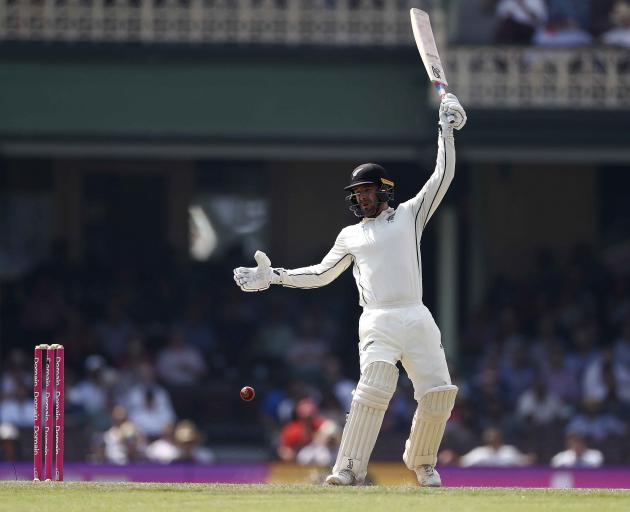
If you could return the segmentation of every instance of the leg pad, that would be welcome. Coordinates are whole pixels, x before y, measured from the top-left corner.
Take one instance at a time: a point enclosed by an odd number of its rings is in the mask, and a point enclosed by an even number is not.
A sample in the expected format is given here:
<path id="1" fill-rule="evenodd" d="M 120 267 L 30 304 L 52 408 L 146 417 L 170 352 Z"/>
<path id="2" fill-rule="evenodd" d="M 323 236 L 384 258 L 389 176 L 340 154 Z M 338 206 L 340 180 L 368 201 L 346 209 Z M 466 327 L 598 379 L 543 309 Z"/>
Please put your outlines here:
<path id="1" fill-rule="evenodd" d="M 437 452 L 443 436 L 446 424 L 453 408 L 458 388 L 452 384 L 433 388 L 426 392 L 419 401 L 413 420 L 409 438 L 406 442 L 403 460 L 409 469 L 414 470 L 423 465 L 435 465 L 437 460 Z"/>
<path id="2" fill-rule="evenodd" d="M 336 463 L 333 469 L 333 474 L 339 473 L 343 469 L 349 469 L 356 475 L 357 481 L 362 482 L 367 472 L 367 465 L 381 427 L 382 421 L 390 400 L 397 386 L 398 370 L 393 364 L 382 361 L 375 361 L 365 369 L 354 392 L 350 411 L 343 432 Z"/>

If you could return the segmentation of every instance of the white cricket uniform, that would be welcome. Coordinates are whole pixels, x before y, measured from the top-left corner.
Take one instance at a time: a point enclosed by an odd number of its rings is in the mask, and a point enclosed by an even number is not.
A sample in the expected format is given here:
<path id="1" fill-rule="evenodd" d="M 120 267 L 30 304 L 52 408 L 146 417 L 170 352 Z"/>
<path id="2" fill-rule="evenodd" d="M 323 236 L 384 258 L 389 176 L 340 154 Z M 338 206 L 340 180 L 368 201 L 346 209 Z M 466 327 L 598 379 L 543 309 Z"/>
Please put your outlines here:
<path id="1" fill-rule="evenodd" d="M 431 314 L 422 301 L 422 277 L 420 247 L 422 232 L 443 198 L 454 176 L 455 158 L 453 131 L 448 129 L 446 135 L 440 134 L 438 141 L 438 152 L 435 170 L 420 192 L 413 198 L 400 204 L 396 209 L 390 207 L 374 218 L 364 218 L 358 223 L 344 228 L 339 234 L 333 247 L 320 264 L 291 270 L 279 269 L 283 286 L 298 288 L 317 288 L 330 283 L 352 264 L 361 304 L 364 310 L 359 323 L 359 349 L 361 373 L 371 363 L 379 360 L 395 364 L 400 360 L 413 383 L 417 401 L 430 388 L 451 383 L 442 345 L 440 332 Z"/>

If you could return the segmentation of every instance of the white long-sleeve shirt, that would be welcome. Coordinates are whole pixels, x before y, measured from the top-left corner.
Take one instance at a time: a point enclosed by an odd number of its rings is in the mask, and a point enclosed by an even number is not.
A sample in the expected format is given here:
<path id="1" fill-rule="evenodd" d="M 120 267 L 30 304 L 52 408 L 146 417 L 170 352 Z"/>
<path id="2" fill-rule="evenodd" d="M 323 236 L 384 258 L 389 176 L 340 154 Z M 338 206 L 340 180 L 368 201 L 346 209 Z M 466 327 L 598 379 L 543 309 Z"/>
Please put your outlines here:
<path id="1" fill-rule="evenodd" d="M 383 211 L 376 218 L 364 218 L 358 223 L 344 228 L 338 236 L 333 247 L 320 264 L 291 270 L 274 269 L 280 276 L 280 284 L 286 287 L 299 288 L 316 288 L 329 284 L 352 264 L 354 277 L 358 288 L 361 306 L 376 308 L 420 304 L 422 300 L 422 277 L 420 245 L 423 230 L 442 200 L 454 176 L 455 162 L 455 150 L 452 129 L 447 129 L 445 134 L 441 133 L 438 139 L 438 151 L 435 170 L 419 193 L 411 199 L 402 203 L 395 209 L 391 207 Z"/>

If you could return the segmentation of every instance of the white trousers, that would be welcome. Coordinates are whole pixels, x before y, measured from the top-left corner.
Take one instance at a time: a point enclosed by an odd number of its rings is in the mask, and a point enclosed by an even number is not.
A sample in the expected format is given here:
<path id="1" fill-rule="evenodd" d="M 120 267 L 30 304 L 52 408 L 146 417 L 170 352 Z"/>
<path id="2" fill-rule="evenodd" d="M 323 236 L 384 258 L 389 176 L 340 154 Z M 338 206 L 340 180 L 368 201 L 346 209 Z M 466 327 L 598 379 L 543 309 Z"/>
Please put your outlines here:
<path id="1" fill-rule="evenodd" d="M 359 320 L 359 340 L 360 368 L 362 373 L 369 364 L 375 361 L 383 361 L 395 364 L 400 360 L 414 386 L 414 396 L 417 401 L 430 389 L 439 386 L 450 385 L 451 381 L 441 340 L 440 330 L 427 307 L 421 304 L 394 308 L 365 308 Z"/>

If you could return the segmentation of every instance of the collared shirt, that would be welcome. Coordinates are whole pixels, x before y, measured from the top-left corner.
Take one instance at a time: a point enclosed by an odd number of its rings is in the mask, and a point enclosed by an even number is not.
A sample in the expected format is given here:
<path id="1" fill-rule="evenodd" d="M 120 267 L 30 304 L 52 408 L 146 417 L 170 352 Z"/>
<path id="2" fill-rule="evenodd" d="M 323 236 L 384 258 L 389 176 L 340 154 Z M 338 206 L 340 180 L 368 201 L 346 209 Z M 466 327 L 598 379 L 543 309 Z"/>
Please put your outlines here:
<path id="1" fill-rule="evenodd" d="M 358 223 L 344 228 L 338 236 L 333 247 L 320 264 L 291 270 L 275 269 L 280 275 L 280 281 L 283 286 L 295 288 L 316 288 L 330 283 L 352 264 L 354 277 L 358 288 L 361 306 L 377 308 L 384 307 L 396 307 L 422 303 L 422 273 L 420 247 L 422 232 L 443 198 L 454 176 L 455 162 L 455 151 L 452 130 L 447 130 L 447 134 L 440 134 L 438 141 L 438 151 L 435 170 L 419 193 L 411 199 L 402 203 L 396 209 L 389 207 L 374 218 L 364 218 Z"/>

